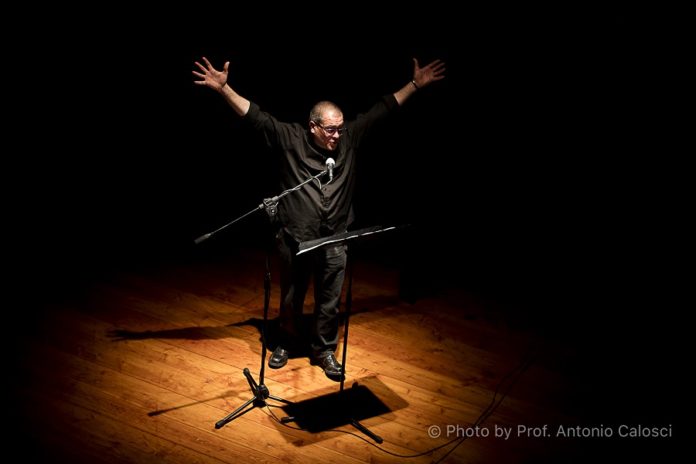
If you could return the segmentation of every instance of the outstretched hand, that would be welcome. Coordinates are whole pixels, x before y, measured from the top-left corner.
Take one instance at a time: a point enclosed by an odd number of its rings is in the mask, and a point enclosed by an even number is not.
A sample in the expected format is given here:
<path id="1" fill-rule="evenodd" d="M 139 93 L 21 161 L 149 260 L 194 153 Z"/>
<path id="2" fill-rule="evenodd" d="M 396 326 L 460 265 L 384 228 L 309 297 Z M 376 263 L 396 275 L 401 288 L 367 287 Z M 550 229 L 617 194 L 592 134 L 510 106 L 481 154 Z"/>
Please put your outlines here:
<path id="1" fill-rule="evenodd" d="M 419 89 L 426 86 L 433 82 L 443 79 L 445 70 L 445 63 L 438 59 L 435 60 L 423 67 L 420 67 L 417 59 L 413 57 L 414 66 L 413 79 Z"/>
<path id="2" fill-rule="evenodd" d="M 206 86 L 220 92 L 227 82 L 228 74 L 229 61 L 224 63 L 222 71 L 219 71 L 213 67 L 206 57 L 202 57 L 205 64 L 204 66 L 196 60 L 195 64 L 203 72 L 191 71 L 195 75 L 203 80 L 194 81 L 194 84 Z"/>

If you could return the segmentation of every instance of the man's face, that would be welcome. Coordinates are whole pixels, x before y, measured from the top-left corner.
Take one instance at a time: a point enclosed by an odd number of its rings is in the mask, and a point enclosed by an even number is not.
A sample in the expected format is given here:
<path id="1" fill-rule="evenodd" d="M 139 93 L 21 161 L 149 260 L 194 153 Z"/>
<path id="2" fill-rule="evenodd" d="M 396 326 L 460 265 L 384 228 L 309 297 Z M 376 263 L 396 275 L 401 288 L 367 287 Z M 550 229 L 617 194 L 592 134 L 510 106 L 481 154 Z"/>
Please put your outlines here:
<path id="1" fill-rule="evenodd" d="M 339 139 L 344 130 L 343 123 L 344 125 L 342 113 L 332 110 L 330 110 L 322 114 L 321 123 L 310 121 L 310 130 L 317 145 L 326 150 L 333 151 L 336 149 Z"/>

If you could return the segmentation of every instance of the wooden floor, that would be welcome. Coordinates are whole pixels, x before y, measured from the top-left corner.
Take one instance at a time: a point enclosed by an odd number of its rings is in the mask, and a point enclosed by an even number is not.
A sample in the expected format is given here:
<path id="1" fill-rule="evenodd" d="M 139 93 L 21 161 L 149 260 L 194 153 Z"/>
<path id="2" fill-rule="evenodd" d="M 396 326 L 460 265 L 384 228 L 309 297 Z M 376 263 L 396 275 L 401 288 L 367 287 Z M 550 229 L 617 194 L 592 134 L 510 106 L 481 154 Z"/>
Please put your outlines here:
<path id="1" fill-rule="evenodd" d="M 248 367 L 254 379 L 259 379 L 263 298 L 263 259 L 252 250 L 214 259 L 192 259 L 97 276 L 53 302 L 49 295 L 39 313 L 26 319 L 13 350 L 19 351 L 20 368 L 12 383 L 18 391 L 7 401 L 19 414 L 11 424 L 11 439 L 21 462 L 44 458 L 47 462 L 220 463 L 253 462 L 279 463 L 442 462 L 579 462 L 596 454 L 587 450 L 599 440 L 557 438 L 557 426 L 594 425 L 601 421 L 586 421 L 576 402 L 580 393 L 565 362 L 577 358 L 577 348 L 511 316 L 496 303 L 455 288 L 441 289 L 412 303 L 399 299 L 399 274 L 388 266 L 365 262 L 356 263 L 348 353 L 346 388 L 340 402 L 364 425 L 385 440 L 380 446 L 332 412 L 339 387 L 304 356 L 293 356 L 283 370 L 265 370 L 265 382 L 271 394 L 294 402 L 297 422 L 278 423 L 288 412 L 272 399 L 216 430 L 215 423 L 252 397 L 243 369 Z M 279 298 L 274 276 L 269 329 L 272 339 Z M 304 313 L 309 314 L 313 303 L 310 292 Z M 617 450 L 633 445 L 614 440 Z M 33 310 L 19 305 L 16 312 Z"/>

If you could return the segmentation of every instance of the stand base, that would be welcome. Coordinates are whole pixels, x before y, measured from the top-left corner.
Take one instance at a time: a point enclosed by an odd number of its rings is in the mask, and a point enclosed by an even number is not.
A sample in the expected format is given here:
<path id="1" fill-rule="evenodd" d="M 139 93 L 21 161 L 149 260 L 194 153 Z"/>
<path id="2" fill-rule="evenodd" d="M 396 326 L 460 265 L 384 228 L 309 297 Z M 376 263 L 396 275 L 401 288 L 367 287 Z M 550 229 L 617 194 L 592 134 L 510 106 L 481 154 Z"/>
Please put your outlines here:
<path id="1" fill-rule="evenodd" d="M 268 389 L 263 383 L 257 384 L 253 378 L 248 368 L 244 368 L 243 373 L 247 379 L 254 396 L 247 401 L 228 415 L 215 423 L 215 428 L 219 429 L 228 423 L 256 407 L 264 407 L 266 404 L 266 399 L 270 399 L 287 404 L 291 404 L 293 403 L 282 398 L 271 395 Z"/>

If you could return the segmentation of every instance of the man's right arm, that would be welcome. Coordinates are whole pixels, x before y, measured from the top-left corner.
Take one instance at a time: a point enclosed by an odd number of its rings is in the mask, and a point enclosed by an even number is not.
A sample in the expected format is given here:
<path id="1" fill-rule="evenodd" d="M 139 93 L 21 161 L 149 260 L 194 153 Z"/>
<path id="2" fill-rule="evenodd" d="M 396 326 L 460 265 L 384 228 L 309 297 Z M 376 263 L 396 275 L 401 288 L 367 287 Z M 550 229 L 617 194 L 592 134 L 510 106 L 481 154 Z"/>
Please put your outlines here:
<path id="1" fill-rule="evenodd" d="M 223 97 L 227 103 L 231 106 L 238 115 L 243 117 L 248 113 L 250 106 L 250 101 L 247 99 L 241 96 L 233 89 L 227 84 L 225 84 L 220 88 L 219 92 Z"/>

